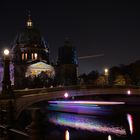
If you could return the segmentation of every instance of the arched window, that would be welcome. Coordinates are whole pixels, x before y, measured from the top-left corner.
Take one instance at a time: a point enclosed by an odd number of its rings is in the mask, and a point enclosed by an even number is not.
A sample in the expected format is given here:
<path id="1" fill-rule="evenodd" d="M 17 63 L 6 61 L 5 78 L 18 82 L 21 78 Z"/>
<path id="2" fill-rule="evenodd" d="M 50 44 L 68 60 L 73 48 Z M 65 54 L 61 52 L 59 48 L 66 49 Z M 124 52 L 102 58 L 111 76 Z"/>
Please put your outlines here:
<path id="1" fill-rule="evenodd" d="M 32 60 L 37 60 L 38 58 L 38 54 L 36 53 L 32 53 Z"/>
<path id="2" fill-rule="evenodd" d="M 34 53 L 32 53 L 31 55 L 32 61 L 34 58 Z"/>
<path id="3" fill-rule="evenodd" d="M 36 53 L 34 53 L 34 57 L 36 61 L 38 57 L 38 54 Z"/>
<path id="4" fill-rule="evenodd" d="M 28 56 L 26 52 L 25 55 L 25 60 L 27 60 Z"/>
<path id="5" fill-rule="evenodd" d="M 22 60 L 27 60 L 28 56 L 28 54 L 26 53 L 22 53 Z"/>
<path id="6" fill-rule="evenodd" d="M 24 60 L 24 53 L 22 53 L 22 60 Z"/>

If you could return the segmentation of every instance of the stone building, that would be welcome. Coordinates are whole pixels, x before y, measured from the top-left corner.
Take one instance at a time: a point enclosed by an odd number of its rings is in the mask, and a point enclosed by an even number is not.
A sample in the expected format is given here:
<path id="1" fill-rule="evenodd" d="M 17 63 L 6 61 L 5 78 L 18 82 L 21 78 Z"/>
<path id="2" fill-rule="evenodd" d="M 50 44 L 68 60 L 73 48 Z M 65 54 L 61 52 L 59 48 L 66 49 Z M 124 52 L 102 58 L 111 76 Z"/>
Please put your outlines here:
<path id="1" fill-rule="evenodd" d="M 77 84 L 77 72 L 78 62 L 77 58 L 76 51 L 75 47 L 67 40 L 66 40 L 63 46 L 59 48 L 58 53 L 58 60 L 56 68 L 56 72 L 57 80 L 61 85 L 73 85 Z"/>
<path id="2" fill-rule="evenodd" d="M 77 66 L 78 66 L 75 47 L 73 47 L 71 43 L 69 41 L 65 41 L 64 46 L 60 47 L 58 51 L 58 62 L 53 67 L 50 63 L 49 56 L 49 48 L 46 42 L 43 38 L 39 30 L 36 28 L 34 26 L 30 16 L 29 15 L 26 25 L 17 35 L 12 46 L 11 53 L 12 54 L 11 59 L 10 70 L 11 74 L 11 81 L 14 88 L 16 89 L 31 88 L 29 84 L 33 84 L 35 88 L 38 86 L 38 77 L 39 76 L 42 78 L 43 75 L 45 77 L 44 81 L 48 81 L 48 79 L 53 79 L 54 84 L 55 86 L 60 85 L 73 85 L 77 83 Z M 3 69 L 1 65 L 0 70 L 0 79 L 2 83 L 2 81 Z M 37 82 L 36 84 L 34 84 L 36 80 Z"/>
<path id="3" fill-rule="evenodd" d="M 14 87 L 17 88 L 23 88 L 24 83 L 27 78 L 28 77 L 33 78 L 39 75 L 42 71 L 46 73 L 48 76 L 53 78 L 55 74 L 55 72 L 53 66 L 50 65 L 49 56 L 49 49 L 45 41 L 40 33 L 38 29 L 33 26 L 33 23 L 30 17 L 30 15 L 26 26 L 26 27 L 18 33 L 18 34 L 14 42 L 12 49 L 12 59 L 13 65 L 14 71 L 13 69 L 14 75 Z"/>

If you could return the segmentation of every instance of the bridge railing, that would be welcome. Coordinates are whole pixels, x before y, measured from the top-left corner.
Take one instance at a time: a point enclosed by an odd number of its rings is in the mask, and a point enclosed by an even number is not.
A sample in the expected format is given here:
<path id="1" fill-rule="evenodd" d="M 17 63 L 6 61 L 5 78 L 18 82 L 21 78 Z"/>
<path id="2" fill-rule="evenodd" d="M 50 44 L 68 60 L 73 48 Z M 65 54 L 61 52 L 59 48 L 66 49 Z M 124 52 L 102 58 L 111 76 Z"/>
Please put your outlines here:
<path id="1" fill-rule="evenodd" d="M 140 87 L 138 86 L 116 86 L 114 87 L 106 85 L 108 86 L 102 86 L 86 85 L 73 85 L 71 86 L 63 86 L 59 87 L 47 88 L 43 88 L 29 89 L 25 88 L 27 89 L 18 90 L 14 90 L 15 96 L 17 98 L 24 95 L 34 94 L 50 92 L 60 91 L 71 90 L 76 90 L 74 91 L 78 90 L 82 90 L 86 89 L 84 90 L 91 89 L 106 89 L 110 88 L 115 89 L 121 88 L 122 89 L 129 89 L 127 88 L 136 89 L 140 89 Z"/>
<path id="2" fill-rule="evenodd" d="M 0 139 L 2 140 L 9 139 L 20 140 L 18 139 L 23 140 L 27 140 L 29 137 L 30 136 L 26 133 L 16 129 L 12 128 L 10 128 L 6 125 L 0 125 Z"/>

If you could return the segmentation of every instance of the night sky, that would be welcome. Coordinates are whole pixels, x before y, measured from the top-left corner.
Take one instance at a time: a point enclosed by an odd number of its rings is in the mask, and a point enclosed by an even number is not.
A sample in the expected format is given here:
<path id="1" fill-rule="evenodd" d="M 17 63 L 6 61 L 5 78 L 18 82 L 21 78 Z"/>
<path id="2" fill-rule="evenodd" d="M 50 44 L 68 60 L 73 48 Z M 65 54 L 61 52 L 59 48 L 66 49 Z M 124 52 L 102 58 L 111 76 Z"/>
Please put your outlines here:
<path id="1" fill-rule="evenodd" d="M 92 0 L 43 0 L 45 1 L 37 0 L 20 0 L 16 1 L 12 0 L 7 1 L 5 0 L 0 2 L 0 46 L 1 50 L 5 47 L 9 47 L 12 43 L 17 33 L 20 29 L 25 27 L 28 16 L 28 11 L 30 10 L 34 26 L 38 28 L 41 32 L 45 39 L 49 43 L 50 49 L 50 57 L 52 61 L 56 60 L 58 51 L 58 47 L 63 45 L 66 37 L 68 37 L 76 48 L 78 56 L 81 56 L 97 54 L 104 54 L 104 56 L 100 57 L 82 60 L 79 60 L 79 73 L 87 72 L 87 73 L 93 70 L 99 70 L 101 73 L 105 67 L 111 67 L 117 65 L 124 64 L 128 64 L 140 59 L 140 5 L 134 1 L 105 1 L 107 0 L 101 1 L 99 0 L 95 2 Z"/>

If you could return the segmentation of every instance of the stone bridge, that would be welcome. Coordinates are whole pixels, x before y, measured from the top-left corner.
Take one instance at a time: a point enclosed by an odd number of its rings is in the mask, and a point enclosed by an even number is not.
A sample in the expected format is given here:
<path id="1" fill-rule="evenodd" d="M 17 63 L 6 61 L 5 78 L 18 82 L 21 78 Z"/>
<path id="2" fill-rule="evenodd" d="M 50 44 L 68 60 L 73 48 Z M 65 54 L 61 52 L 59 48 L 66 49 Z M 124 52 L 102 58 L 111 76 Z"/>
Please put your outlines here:
<path id="1" fill-rule="evenodd" d="M 64 93 L 66 93 L 66 91 L 69 95 L 69 97 L 75 97 L 85 95 L 91 95 L 96 96 L 101 95 L 99 96 L 107 94 L 107 97 L 105 97 L 109 99 L 112 97 L 109 95 L 113 95 L 115 94 L 120 95 L 122 96 L 121 100 L 124 100 L 124 96 L 121 95 L 130 96 L 129 101 L 131 101 L 132 97 L 132 95 L 136 95 L 139 96 L 140 94 L 140 89 L 130 89 L 131 92 L 130 95 L 126 92 L 128 92 L 128 88 L 86 88 L 82 87 L 84 88 L 61 88 L 41 89 L 34 89 L 16 90 L 14 91 L 16 99 L 16 103 L 15 101 L 16 107 L 16 119 L 17 119 L 22 111 L 27 108 L 33 104 L 41 101 L 58 99 L 60 98 L 64 98 Z M 137 100 L 137 97 L 135 97 L 135 100 Z M 120 96 L 119 99 L 117 100 L 120 100 Z M 133 101 L 134 103 L 134 100 Z"/>
<path id="2" fill-rule="evenodd" d="M 140 88 L 108 88 L 110 87 L 103 88 L 99 88 L 83 86 L 75 86 L 73 87 L 68 87 L 52 88 L 48 88 L 30 89 L 18 90 L 14 90 L 15 99 L 14 100 L 15 115 L 15 119 L 19 119 L 18 118 L 22 111 L 26 109 L 32 105 L 33 104 L 41 101 L 50 100 L 56 100 L 60 98 L 64 98 L 64 93 L 66 93 L 66 91 L 69 95 L 69 98 L 73 99 L 83 95 L 90 95 L 93 97 L 98 97 L 93 99 L 97 100 L 96 99 L 100 100 L 104 100 L 105 99 L 101 97 L 103 96 L 108 100 L 118 100 L 125 101 L 126 99 L 127 98 L 121 95 L 124 95 L 129 97 L 129 102 L 134 102 L 136 101 L 140 103 L 139 98 L 136 97 L 140 95 Z M 3 106 L 7 106 L 5 105 L 5 99 L 3 102 L 0 98 L 0 105 L 3 104 Z M 130 95 L 126 92 L 129 90 L 131 91 Z M 120 96 L 117 98 L 113 96 L 115 95 Z M 132 95 L 136 95 L 137 96 L 132 96 Z M 131 99 L 134 98 L 133 100 Z M 85 98 L 84 100 L 86 100 Z M 128 99 L 127 100 L 128 102 Z"/>

